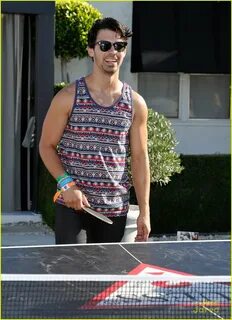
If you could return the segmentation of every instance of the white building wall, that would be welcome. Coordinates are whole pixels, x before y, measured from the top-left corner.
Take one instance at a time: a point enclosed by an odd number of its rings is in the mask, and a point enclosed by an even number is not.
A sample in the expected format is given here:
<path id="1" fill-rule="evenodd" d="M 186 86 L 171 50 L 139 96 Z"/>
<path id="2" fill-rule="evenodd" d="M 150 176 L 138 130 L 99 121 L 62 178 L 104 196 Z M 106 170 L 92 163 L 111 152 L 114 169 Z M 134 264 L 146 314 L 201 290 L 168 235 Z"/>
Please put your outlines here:
<path id="1" fill-rule="evenodd" d="M 189 154 L 230 154 L 230 124 L 229 120 L 223 120 L 190 120 L 186 121 L 172 120 L 172 126 L 176 133 L 176 137 L 179 143 L 176 148 L 176 152 L 188 155 Z"/>
<path id="2" fill-rule="evenodd" d="M 176 148 L 176 151 L 183 154 L 230 154 L 230 120 L 175 120 L 171 120 L 177 139 L 179 143 Z M 101 12 L 104 17 L 112 17 L 127 25 L 132 29 L 132 12 L 133 2 L 91 2 L 91 4 Z M 78 78 L 91 72 L 92 66 L 92 62 L 88 57 L 81 60 L 77 59 L 72 60 L 68 65 L 68 71 L 71 82 Z M 127 55 L 121 68 L 120 75 L 120 79 L 130 84 L 135 91 L 137 91 L 138 85 L 138 74 L 130 72 L 131 50 L 131 41 L 129 41 Z M 55 82 L 61 82 L 61 74 L 60 61 L 55 58 Z"/>

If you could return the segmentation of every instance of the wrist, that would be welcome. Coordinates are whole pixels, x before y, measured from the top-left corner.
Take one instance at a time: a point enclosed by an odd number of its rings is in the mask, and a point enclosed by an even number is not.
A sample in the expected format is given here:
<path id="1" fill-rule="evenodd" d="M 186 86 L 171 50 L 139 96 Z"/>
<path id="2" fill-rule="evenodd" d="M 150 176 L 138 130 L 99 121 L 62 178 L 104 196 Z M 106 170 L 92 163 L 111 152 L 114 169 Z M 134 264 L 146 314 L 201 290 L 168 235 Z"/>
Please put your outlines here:
<path id="1" fill-rule="evenodd" d="M 70 177 L 67 173 L 63 173 L 65 174 L 59 176 L 56 178 L 57 184 L 57 188 L 62 191 L 65 191 L 72 187 L 76 185 L 74 181 L 71 176 Z"/>
<path id="2" fill-rule="evenodd" d="M 66 184 L 60 188 L 62 192 L 64 192 L 72 188 L 72 190 L 74 186 L 76 186 L 75 182 L 73 181 L 71 182 L 70 182 Z"/>
<path id="3" fill-rule="evenodd" d="M 148 210 L 149 212 L 150 208 L 149 203 L 148 204 L 144 203 L 146 204 L 139 204 L 139 207 L 140 211 L 147 211 Z"/>
<path id="4" fill-rule="evenodd" d="M 150 209 L 149 204 L 148 206 L 145 206 L 141 207 L 143 208 L 139 207 L 139 216 L 144 217 L 149 217 L 150 215 Z"/>

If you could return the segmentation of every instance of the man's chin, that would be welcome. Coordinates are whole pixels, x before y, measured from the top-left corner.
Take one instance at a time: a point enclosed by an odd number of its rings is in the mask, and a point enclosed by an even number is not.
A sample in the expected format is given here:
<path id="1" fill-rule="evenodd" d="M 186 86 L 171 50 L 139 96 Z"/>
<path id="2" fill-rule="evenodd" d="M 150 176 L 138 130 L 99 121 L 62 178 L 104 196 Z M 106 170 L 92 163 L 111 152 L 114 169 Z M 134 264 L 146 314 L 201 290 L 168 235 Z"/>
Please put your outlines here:
<path id="1" fill-rule="evenodd" d="M 105 73 L 109 75 L 113 75 L 117 73 L 118 72 L 118 68 L 104 68 Z"/>

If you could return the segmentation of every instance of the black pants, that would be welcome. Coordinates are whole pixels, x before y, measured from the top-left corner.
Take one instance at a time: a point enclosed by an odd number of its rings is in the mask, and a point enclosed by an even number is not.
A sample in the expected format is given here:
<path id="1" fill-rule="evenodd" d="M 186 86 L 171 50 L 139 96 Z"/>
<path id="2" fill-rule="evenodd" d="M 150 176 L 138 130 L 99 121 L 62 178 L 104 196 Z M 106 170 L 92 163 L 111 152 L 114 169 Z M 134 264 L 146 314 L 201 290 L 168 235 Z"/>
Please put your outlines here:
<path id="1" fill-rule="evenodd" d="M 114 222 L 111 225 L 104 222 L 83 211 L 77 211 L 59 204 L 56 204 L 55 231 L 56 244 L 88 243 L 120 242 L 124 234 L 125 227 L 126 223 L 126 216 L 120 217 L 113 217 L 109 218 Z"/>

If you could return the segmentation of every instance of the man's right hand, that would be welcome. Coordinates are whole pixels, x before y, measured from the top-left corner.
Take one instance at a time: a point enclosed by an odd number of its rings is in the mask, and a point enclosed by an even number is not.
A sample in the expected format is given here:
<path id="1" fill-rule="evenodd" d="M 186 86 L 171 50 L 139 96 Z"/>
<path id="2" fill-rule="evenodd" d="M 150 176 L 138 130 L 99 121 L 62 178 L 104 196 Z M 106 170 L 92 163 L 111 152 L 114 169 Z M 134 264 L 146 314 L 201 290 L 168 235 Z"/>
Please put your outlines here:
<path id="1" fill-rule="evenodd" d="M 63 192 L 62 193 L 63 198 L 65 203 L 67 207 L 72 208 L 76 210 L 82 210 L 84 206 L 90 207 L 90 205 L 85 195 L 83 194 L 81 190 L 80 190 L 75 186 L 74 186 Z"/>

